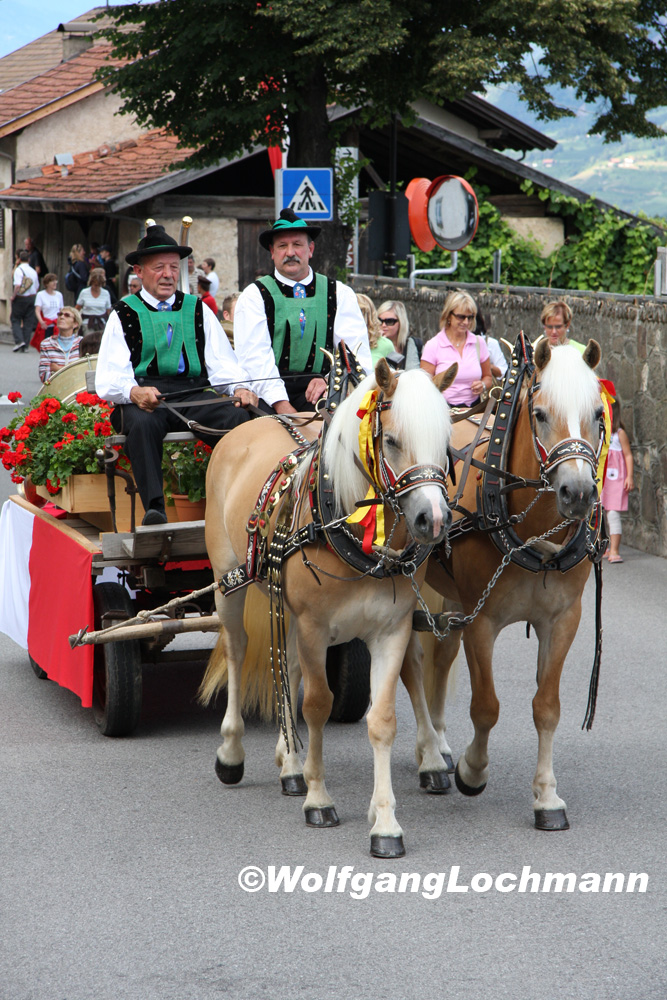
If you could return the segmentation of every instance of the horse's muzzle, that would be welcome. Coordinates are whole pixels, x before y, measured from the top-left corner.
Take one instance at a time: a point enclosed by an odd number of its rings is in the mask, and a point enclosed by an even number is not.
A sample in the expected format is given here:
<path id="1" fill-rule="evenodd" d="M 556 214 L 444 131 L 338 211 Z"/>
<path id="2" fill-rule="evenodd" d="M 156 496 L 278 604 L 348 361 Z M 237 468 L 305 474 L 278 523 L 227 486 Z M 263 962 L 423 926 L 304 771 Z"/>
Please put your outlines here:
<path id="1" fill-rule="evenodd" d="M 575 485 L 568 483 L 562 483 L 557 492 L 557 500 L 559 512 L 563 517 L 574 520 L 582 520 L 588 516 L 592 507 L 598 496 L 596 484 L 594 480 L 592 484 L 584 486 L 579 484 Z"/>

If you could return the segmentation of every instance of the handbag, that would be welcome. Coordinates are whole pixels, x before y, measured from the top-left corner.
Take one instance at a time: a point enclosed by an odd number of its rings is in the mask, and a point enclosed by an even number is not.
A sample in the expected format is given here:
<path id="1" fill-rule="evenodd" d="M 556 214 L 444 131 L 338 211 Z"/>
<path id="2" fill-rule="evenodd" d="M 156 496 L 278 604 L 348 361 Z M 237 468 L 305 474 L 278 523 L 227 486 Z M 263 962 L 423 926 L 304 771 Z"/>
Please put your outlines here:
<path id="1" fill-rule="evenodd" d="M 17 294 L 22 295 L 32 286 L 33 282 L 32 278 L 28 275 L 21 271 L 22 276 L 22 280 Z"/>

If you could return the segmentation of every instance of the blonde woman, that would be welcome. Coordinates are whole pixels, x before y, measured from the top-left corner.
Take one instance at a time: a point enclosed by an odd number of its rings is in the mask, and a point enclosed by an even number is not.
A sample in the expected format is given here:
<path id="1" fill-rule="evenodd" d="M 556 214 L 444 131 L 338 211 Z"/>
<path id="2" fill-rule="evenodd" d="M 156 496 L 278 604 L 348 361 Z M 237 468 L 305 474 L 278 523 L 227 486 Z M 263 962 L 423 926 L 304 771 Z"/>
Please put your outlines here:
<path id="1" fill-rule="evenodd" d="M 410 336 L 408 316 L 404 304 L 399 301 L 387 300 L 378 308 L 378 317 L 381 325 L 380 334 L 392 341 L 394 350 L 404 356 L 404 360 L 399 367 L 409 370 L 419 368 L 419 365 L 423 343 L 420 339 Z"/>
<path id="2" fill-rule="evenodd" d="M 380 331 L 380 323 L 376 309 L 371 299 L 363 294 L 357 293 L 357 300 L 368 331 L 373 367 L 382 357 L 386 357 L 395 350 L 394 343 L 387 337 L 382 335 Z"/>
<path id="3" fill-rule="evenodd" d="M 81 291 L 77 299 L 76 307 L 81 313 L 84 324 L 89 332 L 93 332 L 103 330 L 111 309 L 111 297 L 106 287 L 106 275 L 103 268 L 92 268 L 88 280 L 88 286 Z"/>
<path id="4" fill-rule="evenodd" d="M 76 244 L 71 247 L 69 259 L 71 271 L 66 277 L 66 287 L 76 295 L 77 299 L 82 290 L 86 287 L 89 273 L 89 266 L 87 262 L 84 247 L 80 244 Z M 73 278 L 69 277 L 73 272 Z"/>
<path id="5" fill-rule="evenodd" d="M 549 341 L 551 348 L 566 345 L 573 346 L 583 354 L 586 346 L 569 338 L 569 333 L 572 316 L 572 311 L 565 301 L 560 300 L 546 304 L 541 313 L 541 320 L 544 330 L 544 335 Z"/>
<path id="6" fill-rule="evenodd" d="M 426 343 L 422 353 L 421 368 L 433 376 L 450 367 L 455 361 L 458 365 L 458 372 L 454 381 L 444 394 L 449 405 L 468 407 L 478 402 L 482 394 L 493 386 L 493 379 L 488 349 L 484 339 L 475 335 L 477 308 L 471 296 L 464 292 L 451 292 L 446 300 L 440 318 L 441 328 L 437 335 Z"/>

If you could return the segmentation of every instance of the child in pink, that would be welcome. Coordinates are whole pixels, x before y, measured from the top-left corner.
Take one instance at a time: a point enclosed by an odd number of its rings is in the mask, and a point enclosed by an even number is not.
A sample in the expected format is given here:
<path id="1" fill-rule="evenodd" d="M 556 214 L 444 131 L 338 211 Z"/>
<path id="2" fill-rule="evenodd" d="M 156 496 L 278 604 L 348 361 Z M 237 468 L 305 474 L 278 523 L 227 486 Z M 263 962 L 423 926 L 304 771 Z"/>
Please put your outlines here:
<path id="1" fill-rule="evenodd" d="M 610 563 L 619 563 L 623 561 L 619 551 L 622 532 L 620 512 L 628 510 L 628 492 L 634 488 L 634 465 L 629 438 L 621 422 L 620 403 L 616 399 L 612 404 L 612 432 L 601 499 L 607 513 L 610 535 L 610 544 L 608 559 Z"/>

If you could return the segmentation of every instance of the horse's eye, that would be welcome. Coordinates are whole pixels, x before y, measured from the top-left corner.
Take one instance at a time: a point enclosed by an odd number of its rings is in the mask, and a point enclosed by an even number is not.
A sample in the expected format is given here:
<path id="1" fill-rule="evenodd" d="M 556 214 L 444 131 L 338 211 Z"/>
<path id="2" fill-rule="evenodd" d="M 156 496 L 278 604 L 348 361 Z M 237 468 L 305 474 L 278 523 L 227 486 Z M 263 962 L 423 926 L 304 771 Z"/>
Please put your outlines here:
<path id="1" fill-rule="evenodd" d="M 594 417 L 594 421 L 596 422 L 600 420 L 603 416 L 604 414 L 604 407 L 605 406 L 601 405 L 600 406 L 595 412 Z"/>
<path id="2" fill-rule="evenodd" d="M 547 416 L 545 412 L 540 409 L 535 408 L 534 412 L 535 418 L 540 423 L 547 423 Z"/>
<path id="3" fill-rule="evenodd" d="M 385 435 L 384 440 L 385 445 L 387 448 L 396 449 L 400 446 L 396 438 L 389 434 L 390 435 Z"/>

